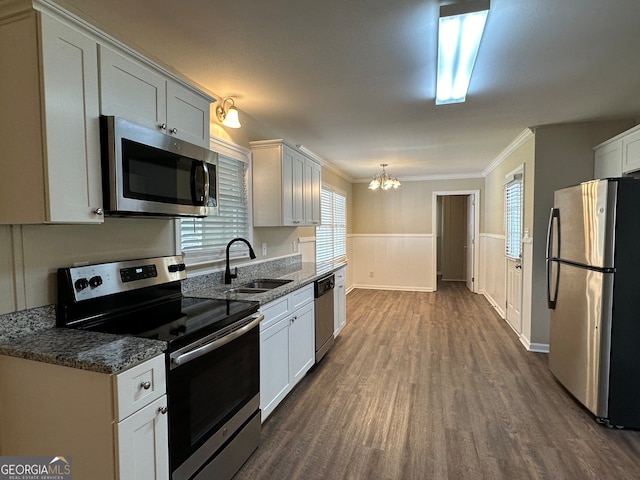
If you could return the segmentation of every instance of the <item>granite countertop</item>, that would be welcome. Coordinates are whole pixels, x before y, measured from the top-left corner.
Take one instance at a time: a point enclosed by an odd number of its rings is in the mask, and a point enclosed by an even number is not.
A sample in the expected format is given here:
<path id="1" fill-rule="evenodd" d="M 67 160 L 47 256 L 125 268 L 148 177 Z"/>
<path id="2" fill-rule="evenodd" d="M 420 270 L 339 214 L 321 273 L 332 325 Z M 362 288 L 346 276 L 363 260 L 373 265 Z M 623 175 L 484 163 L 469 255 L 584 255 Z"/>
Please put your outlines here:
<path id="1" fill-rule="evenodd" d="M 136 337 L 55 327 L 55 309 L 52 305 L 0 315 L 0 354 L 108 374 L 117 374 L 163 352 L 168 348 L 166 342 Z M 193 297 L 231 299 L 258 301 L 262 305 L 281 297 L 345 266 L 347 262 L 307 263 L 301 262 L 289 264 L 285 262 L 275 262 L 271 264 L 241 267 L 239 278 L 233 280 L 231 285 L 222 284 L 220 273 L 188 278 L 183 285 L 183 295 Z M 293 281 L 264 293 L 252 294 L 230 293 L 226 292 L 253 279 L 290 279 Z"/>
<path id="2" fill-rule="evenodd" d="M 305 286 L 324 276 L 334 272 L 346 266 L 348 262 L 328 262 L 320 263 L 306 262 L 300 264 L 275 268 L 265 271 L 261 271 L 259 276 L 234 279 L 230 285 L 221 284 L 204 285 L 200 288 L 185 292 L 185 296 L 205 298 L 242 300 L 256 301 L 263 305 Z M 291 282 L 265 292 L 257 293 L 238 293 L 229 291 L 243 284 L 256 279 L 268 279 L 291 280 Z"/>

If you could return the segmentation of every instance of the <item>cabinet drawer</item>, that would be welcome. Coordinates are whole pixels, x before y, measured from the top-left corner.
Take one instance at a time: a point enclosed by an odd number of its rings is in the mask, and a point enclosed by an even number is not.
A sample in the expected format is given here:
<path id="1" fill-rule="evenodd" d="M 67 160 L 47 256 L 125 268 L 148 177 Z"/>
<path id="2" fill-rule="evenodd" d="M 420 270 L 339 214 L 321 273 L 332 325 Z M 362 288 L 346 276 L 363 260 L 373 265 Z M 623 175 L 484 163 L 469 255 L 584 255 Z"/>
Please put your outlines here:
<path id="1" fill-rule="evenodd" d="M 146 405 L 160 397 L 166 393 L 165 355 L 159 355 L 116 376 L 115 394 L 116 398 L 116 417 L 118 421 L 122 420 Z"/>
<path id="2" fill-rule="evenodd" d="M 260 330 L 263 331 L 273 324 L 286 317 L 291 312 L 291 294 L 289 294 L 273 301 L 261 307 L 260 311 L 265 317 L 261 324 Z"/>
<path id="3" fill-rule="evenodd" d="M 335 281 L 336 283 L 345 281 L 345 269 L 343 268 L 341 268 L 334 273 Z"/>
<path id="4" fill-rule="evenodd" d="M 290 294 L 292 299 L 291 302 L 291 309 L 292 311 L 314 300 L 314 284 L 310 284 L 295 291 Z"/>

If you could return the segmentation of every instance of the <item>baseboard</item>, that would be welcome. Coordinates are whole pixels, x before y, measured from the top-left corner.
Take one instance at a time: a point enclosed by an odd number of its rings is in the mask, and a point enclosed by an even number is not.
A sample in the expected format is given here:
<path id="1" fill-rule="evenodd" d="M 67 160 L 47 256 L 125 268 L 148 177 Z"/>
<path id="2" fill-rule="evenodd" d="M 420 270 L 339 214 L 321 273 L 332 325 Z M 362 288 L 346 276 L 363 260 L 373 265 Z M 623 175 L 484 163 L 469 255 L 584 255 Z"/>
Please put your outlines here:
<path id="1" fill-rule="evenodd" d="M 433 288 L 429 287 L 421 287 L 401 286 L 379 285 L 358 284 L 354 284 L 353 288 L 362 289 L 380 290 L 403 291 L 431 292 L 434 292 Z"/>
<path id="2" fill-rule="evenodd" d="M 505 312 L 490 295 L 486 291 L 482 290 L 482 291 L 478 292 L 483 295 L 496 311 L 502 319 L 506 319 L 506 314 Z"/>
<path id="3" fill-rule="evenodd" d="M 528 338 L 527 338 L 522 335 L 520 337 L 520 342 L 523 344 L 527 351 L 538 353 L 549 353 L 549 344 L 535 343 L 531 343 Z"/>

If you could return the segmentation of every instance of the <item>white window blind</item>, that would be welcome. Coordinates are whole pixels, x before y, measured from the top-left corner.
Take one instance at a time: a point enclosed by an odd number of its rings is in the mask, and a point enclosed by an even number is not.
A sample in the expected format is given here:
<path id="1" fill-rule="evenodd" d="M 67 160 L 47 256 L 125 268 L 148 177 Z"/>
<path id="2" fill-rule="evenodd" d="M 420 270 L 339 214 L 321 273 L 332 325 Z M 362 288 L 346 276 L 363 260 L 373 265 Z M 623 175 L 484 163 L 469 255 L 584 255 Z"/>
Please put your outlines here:
<path id="1" fill-rule="evenodd" d="M 316 227 L 316 262 L 324 262 L 346 257 L 346 196 L 334 190 L 330 187 L 322 187 L 321 194 L 321 224 Z"/>
<path id="2" fill-rule="evenodd" d="M 522 174 L 517 174 L 505 187 L 505 218 L 506 256 L 510 258 L 517 259 L 521 257 L 522 217 L 523 188 L 522 181 Z"/>
<path id="3" fill-rule="evenodd" d="M 247 169 L 247 163 L 220 155 L 218 159 L 218 193 L 219 215 L 197 218 L 181 219 L 180 231 L 181 243 L 181 249 L 186 258 L 196 262 L 221 260 L 225 256 L 227 243 L 232 239 L 238 237 L 249 238 L 249 214 L 246 177 Z M 236 242 L 231 249 L 234 257 L 248 255 L 248 248 L 241 242 Z"/>

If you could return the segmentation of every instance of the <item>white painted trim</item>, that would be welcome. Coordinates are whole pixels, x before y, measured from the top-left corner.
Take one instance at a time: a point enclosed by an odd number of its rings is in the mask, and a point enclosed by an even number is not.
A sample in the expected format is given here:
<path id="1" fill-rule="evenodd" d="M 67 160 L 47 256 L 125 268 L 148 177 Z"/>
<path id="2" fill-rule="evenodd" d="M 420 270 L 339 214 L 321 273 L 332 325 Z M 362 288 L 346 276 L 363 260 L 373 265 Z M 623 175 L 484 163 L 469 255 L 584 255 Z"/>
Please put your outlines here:
<path id="1" fill-rule="evenodd" d="M 485 238 L 491 238 L 495 239 L 504 240 L 506 239 L 506 236 L 503 234 L 496 234 L 486 233 L 482 233 L 478 236 Z"/>
<path id="2" fill-rule="evenodd" d="M 314 236 L 311 236 L 307 237 L 300 237 L 298 238 L 298 242 L 299 244 L 306 243 L 311 243 L 316 241 L 316 237 Z"/>
<path id="3" fill-rule="evenodd" d="M 475 207 L 474 210 L 474 249 L 473 247 L 474 261 L 473 271 L 474 273 L 473 292 L 478 294 L 479 290 L 480 277 L 479 264 L 479 255 L 480 235 L 479 231 L 480 221 L 480 190 L 458 190 L 454 191 L 436 191 L 432 192 L 432 232 L 437 232 L 437 196 L 467 195 L 473 195 Z M 432 281 L 433 287 L 433 291 L 437 291 L 437 241 L 433 244 L 432 253 L 433 275 Z"/>
<path id="4" fill-rule="evenodd" d="M 250 163 L 251 157 L 251 150 L 223 139 L 214 136 L 210 136 L 210 149 L 220 154 L 246 163 Z"/>
<path id="5" fill-rule="evenodd" d="M 520 336 L 520 340 L 523 345 L 527 351 L 538 353 L 549 353 L 549 344 L 535 343 L 530 343 L 528 339 L 524 336 Z"/>
<path id="6" fill-rule="evenodd" d="M 358 237 L 381 238 L 404 237 L 427 238 L 431 238 L 435 235 L 426 233 L 424 234 L 405 234 L 399 233 L 401 234 L 351 234 L 347 237 Z"/>
<path id="7" fill-rule="evenodd" d="M 326 160 L 302 144 L 298 144 L 297 147 L 299 150 L 317 162 L 323 167 L 339 176 L 350 183 L 354 183 L 354 179 L 349 175 L 345 172 L 340 169 L 335 165 Z"/>
<path id="8" fill-rule="evenodd" d="M 490 295 L 490 294 L 485 291 L 481 291 L 483 292 L 480 292 L 487 300 L 496 311 L 500 317 L 503 321 L 506 317 L 506 316 L 505 312 L 501 306 L 497 304 L 497 303 Z"/>
<path id="9" fill-rule="evenodd" d="M 527 141 L 534 136 L 533 132 L 530 128 L 526 128 L 499 154 L 493 162 L 492 162 L 483 170 L 482 175 L 484 177 L 488 176 L 491 172 L 507 159 L 511 154 L 519 148 Z"/>
<path id="10" fill-rule="evenodd" d="M 431 288 L 423 287 L 399 286 L 378 285 L 374 285 L 366 284 L 368 285 L 358 284 L 353 284 L 352 289 L 378 290 L 402 291 L 421 292 L 431 292 L 435 291 Z"/>

